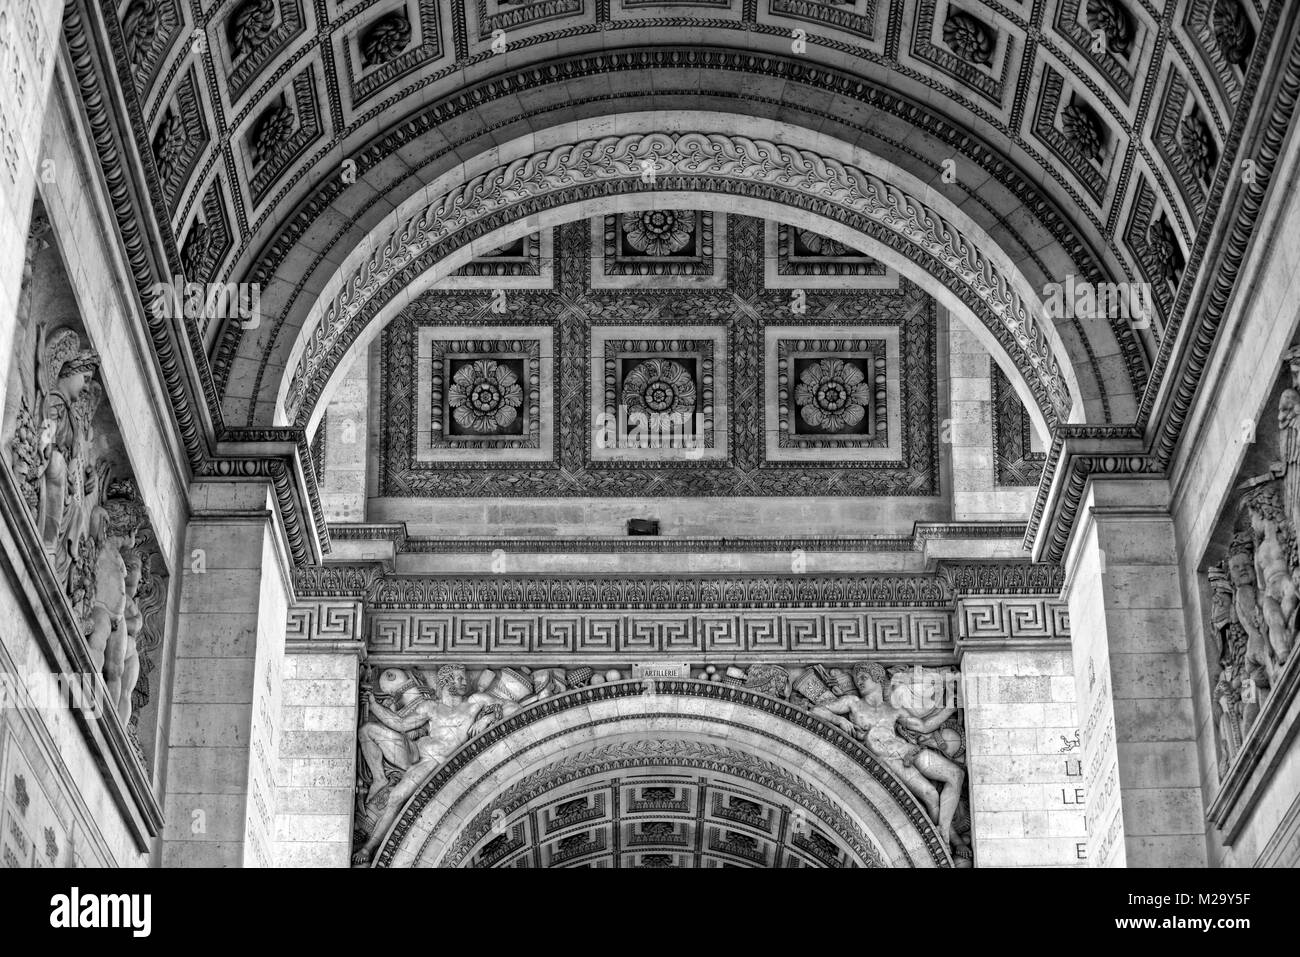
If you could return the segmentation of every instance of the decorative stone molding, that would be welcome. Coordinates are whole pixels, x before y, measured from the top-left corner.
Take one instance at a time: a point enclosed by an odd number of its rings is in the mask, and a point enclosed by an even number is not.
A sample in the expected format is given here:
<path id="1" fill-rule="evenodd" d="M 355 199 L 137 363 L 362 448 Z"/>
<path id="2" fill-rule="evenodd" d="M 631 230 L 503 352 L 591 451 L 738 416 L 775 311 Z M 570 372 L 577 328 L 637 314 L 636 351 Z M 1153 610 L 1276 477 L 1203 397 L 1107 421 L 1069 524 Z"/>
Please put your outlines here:
<path id="1" fill-rule="evenodd" d="M 835 656 L 876 656 L 892 660 L 901 655 L 921 655 L 934 662 L 952 655 L 951 614 L 945 610 L 802 611 L 798 610 L 658 612 L 617 613 L 592 610 L 530 614 L 526 612 L 458 612 L 376 609 L 367 612 L 368 648 L 371 656 L 462 657 L 532 653 L 543 655 L 698 655 L 823 653 Z"/>
<path id="2" fill-rule="evenodd" d="M 967 597 L 959 600 L 957 607 L 958 629 L 957 647 L 960 652 L 975 646 L 1020 647 L 1041 647 L 1051 645 L 1068 645 L 1070 637 L 1068 608 L 1064 602 L 1048 599 Z"/>
<path id="3" fill-rule="evenodd" d="M 454 187 L 405 219 L 344 282 L 332 299 L 314 308 L 307 343 L 292 372 L 285 406 L 290 418 L 308 421 L 329 373 L 386 296 L 390 281 L 413 263 L 422 262 L 454 237 L 468 236 L 503 216 L 558 201 L 561 194 L 579 187 L 605 192 L 639 185 L 645 163 L 655 168 L 658 187 L 671 189 L 677 177 L 705 191 L 753 193 L 774 189 L 802 194 L 816 205 L 855 215 L 887 231 L 911 254 L 938 261 L 964 284 L 984 311 L 994 334 L 1008 347 L 1052 421 L 1067 419 L 1072 400 L 1050 346 L 1033 314 L 1034 305 L 1021 298 L 1016 286 L 973 241 L 921 200 L 872 174 L 806 150 L 720 133 L 652 134 L 594 139 L 550 149 L 501 167 Z"/>
<path id="4" fill-rule="evenodd" d="M 323 651 L 333 651 L 356 654 L 364 658 L 365 644 L 362 628 L 362 604 L 357 601 L 334 601 L 318 600 L 296 603 L 290 607 L 286 627 L 286 652 L 291 653 L 317 653 Z"/>
<path id="5" fill-rule="evenodd" d="M 812 317 L 789 314 L 789 292 L 754 286 L 742 297 L 715 289 L 611 291 L 593 286 L 587 245 L 598 231 L 575 221 L 557 229 L 556 289 L 515 294 L 501 315 L 483 310 L 482 293 L 433 289 L 418 295 L 380 335 L 379 494 L 386 497 L 569 496 L 667 495 L 936 495 L 939 491 L 939 416 L 935 373 L 935 302 L 909 281 L 893 292 L 814 292 Z M 528 383 L 514 428 L 520 435 L 459 437 L 455 449 L 443 449 L 456 419 L 446 403 L 456 372 L 446 360 L 471 356 L 518 363 L 526 350 L 534 354 L 529 366 L 515 364 L 519 379 Z M 849 430 L 815 429 L 796 410 L 788 367 L 803 370 L 809 359 L 839 360 L 870 372 L 870 411 Z M 730 216 L 727 273 L 758 278 L 764 250 L 759 220 Z M 671 383 L 674 397 L 661 411 L 641 398 L 653 368 L 660 393 Z M 660 316 L 652 326 L 645 321 L 647 308 Z"/>
<path id="6" fill-rule="evenodd" d="M 990 388 L 992 407 L 992 444 L 994 456 L 994 484 L 1000 486 L 1038 486 L 1046 457 L 1045 453 L 1032 451 L 1033 424 L 1021 401 L 995 360 L 990 359 Z"/>
<path id="7" fill-rule="evenodd" d="M 1023 539 L 1027 526 L 1019 522 L 927 523 L 917 522 L 911 535 L 887 535 L 860 537 L 775 538 L 753 537 L 738 538 L 646 537 L 487 538 L 479 539 L 465 537 L 429 538 L 408 536 L 405 524 L 335 524 L 330 527 L 331 538 L 341 541 L 391 541 L 397 553 L 456 553 L 491 552 L 498 548 L 508 552 L 602 553 L 611 552 L 745 552 L 768 551 L 788 553 L 796 549 L 820 552 L 830 551 L 867 552 L 923 551 L 927 542 L 960 539 Z"/>

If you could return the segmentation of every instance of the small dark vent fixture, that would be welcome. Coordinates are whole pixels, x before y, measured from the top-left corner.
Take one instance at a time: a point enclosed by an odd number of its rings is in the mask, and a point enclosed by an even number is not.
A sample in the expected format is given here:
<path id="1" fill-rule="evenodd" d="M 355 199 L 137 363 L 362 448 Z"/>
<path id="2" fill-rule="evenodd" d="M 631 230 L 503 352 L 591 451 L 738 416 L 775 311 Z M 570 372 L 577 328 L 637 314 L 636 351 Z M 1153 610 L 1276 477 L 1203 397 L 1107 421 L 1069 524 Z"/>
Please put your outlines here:
<path id="1" fill-rule="evenodd" d="M 656 536 L 660 534 L 660 525 L 658 519 L 629 519 L 627 523 L 627 535 L 647 535 Z"/>

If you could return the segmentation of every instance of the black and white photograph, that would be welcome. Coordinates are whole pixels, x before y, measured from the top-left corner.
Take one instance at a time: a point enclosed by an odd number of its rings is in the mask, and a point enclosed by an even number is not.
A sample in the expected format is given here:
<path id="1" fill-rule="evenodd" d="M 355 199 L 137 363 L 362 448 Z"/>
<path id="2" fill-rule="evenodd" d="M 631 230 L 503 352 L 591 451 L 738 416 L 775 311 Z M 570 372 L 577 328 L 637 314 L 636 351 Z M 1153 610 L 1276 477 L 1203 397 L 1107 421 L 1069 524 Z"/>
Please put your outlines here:
<path id="1" fill-rule="evenodd" d="M 0 0 L 0 890 L 18 927 L 189 943 L 194 931 L 166 895 L 248 895 L 267 917 L 304 916 L 325 942 L 409 899 L 485 929 L 526 926 L 500 895 L 434 876 L 381 890 L 376 869 L 751 870 L 964 869 L 984 875 L 839 876 L 816 895 L 861 894 L 909 947 L 1012 905 L 1123 940 L 1165 930 L 1221 935 L 1292 923 L 1265 870 L 1300 864 L 1300 0 Z M 616 874 L 589 889 L 613 907 L 694 901 L 692 918 L 728 924 L 720 878 L 696 887 Z M 785 876 L 745 891 L 793 903 Z M 523 896 L 567 892 L 520 875 Z"/>

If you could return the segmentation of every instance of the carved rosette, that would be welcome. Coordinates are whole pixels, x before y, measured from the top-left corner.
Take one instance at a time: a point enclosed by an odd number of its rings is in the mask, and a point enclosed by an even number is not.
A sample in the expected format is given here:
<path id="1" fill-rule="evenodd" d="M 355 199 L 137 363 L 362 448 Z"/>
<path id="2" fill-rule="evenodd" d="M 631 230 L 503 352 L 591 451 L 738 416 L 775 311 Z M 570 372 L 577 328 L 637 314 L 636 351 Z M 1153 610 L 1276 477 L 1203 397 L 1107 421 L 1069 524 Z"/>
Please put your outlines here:
<path id="1" fill-rule="evenodd" d="M 956 56 L 970 63 L 985 66 L 991 65 L 996 39 L 996 34 L 976 18 L 959 10 L 951 9 L 943 28 L 943 39 Z"/>
<path id="2" fill-rule="evenodd" d="M 211 234 L 207 225 L 201 220 L 196 220 L 189 233 L 181 252 L 182 265 L 186 278 L 192 281 L 199 281 L 201 277 L 201 271 L 210 250 L 211 242 Z"/>
<path id="3" fill-rule="evenodd" d="M 855 426 L 862 421 L 872 400 L 872 392 L 862 372 L 856 367 L 836 358 L 822 359 L 803 371 L 793 396 L 803 419 L 809 426 L 829 432 Z"/>
<path id="4" fill-rule="evenodd" d="M 275 25 L 276 8 L 274 0 L 247 0 L 237 8 L 230 21 L 229 34 L 232 48 L 236 59 L 246 57 L 256 53 L 259 47 L 270 37 Z"/>
<path id="5" fill-rule="evenodd" d="M 685 248 L 694 231 L 694 216 L 692 212 L 679 210 L 648 210 L 637 214 L 628 214 L 623 217 L 623 229 L 627 242 L 633 249 L 651 256 L 670 256 Z"/>
<path id="6" fill-rule="evenodd" d="M 668 359 L 654 358 L 636 365 L 624 379 L 622 401 L 630 413 L 638 412 L 650 416 L 677 415 L 689 415 L 695 411 L 697 390 L 693 377 L 682 364 Z"/>
<path id="7" fill-rule="evenodd" d="M 367 68 L 391 62 L 409 45 L 412 35 L 411 25 L 404 9 L 399 9 L 381 17 L 362 34 L 359 45 L 362 55 L 362 65 Z"/>
<path id="8" fill-rule="evenodd" d="M 268 109 L 259 119 L 253 131 L 251 142 L 255 164 L 262 165 L 272 159 L 283 147 L 294 130 L 296 123 L 295 112 L 287 105 L 282 103 Z"/>
<path id="9" fill-rule="evenodd" d="M 482 433 L 496 433 L 509 426 L 516 420 L 523 401 L 523 395 L 517 375 L 504 365 L 490 359 L 481 359 L 460 368 L 453 377 L 453 382 L 448 391 L 448 401 L 456 420 L 463 428 Z"/>
<path id="10" fill-rule="evenodd" d="M 1182 264 L 1182 257 L 1172 228 L 1166 219 L 1160 218 L 1152 222 L 1147 233 L 1147 246 L 1159 278 L 1171 284 L 1177 284 Z"/>
<path id="11" fill-rule="evenodd" d="M 1062 130 L 1071 146 L 1089 160 L 1095 161 L 1101 159 L 1103 143 L 1102 123 L 1091 108 L 1076 100 L 1063 107 L 1061 119 Z"/>
<path id="12" fill-rule="evenodd" d="M 1086 19 L 1089 29 L 1094 32 L 1099 31 L 1104 35 L 1107 49 L 1118 56 L 1127 56 L 1131 47 L 1134 33 L 1133 24 L 1129 14 L 1117 0 L 1088 0 L 1086 10 Z"/>
<path id="13" fill-rule="evenodd" d="M 174 112 L 169 112 L 160 126 L 153 143 L 154 154 L 160 178 L 163 183 L 169 182 L 180 167 L 188 140 L 188 135 L 181 117 Z"/>
<path id="14" fill-rule="evenodd" d="M 1179 139 L 1183 154 L 1196 178 L 1208 184 L 1216 156 L 1216 148 L 1209 129 L 1198 113 L 1194 111 L 1182 119 L 1179 129 Z"/>

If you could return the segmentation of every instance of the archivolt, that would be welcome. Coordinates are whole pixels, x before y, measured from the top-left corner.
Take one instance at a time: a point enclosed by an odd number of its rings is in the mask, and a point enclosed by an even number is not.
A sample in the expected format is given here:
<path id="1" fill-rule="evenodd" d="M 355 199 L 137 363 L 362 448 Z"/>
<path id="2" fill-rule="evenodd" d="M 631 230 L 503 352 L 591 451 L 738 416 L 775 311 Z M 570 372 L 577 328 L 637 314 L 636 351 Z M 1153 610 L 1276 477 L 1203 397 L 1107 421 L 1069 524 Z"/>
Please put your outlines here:
<path id="1" fill-rule="evenodd" d="M 430 778 L 405 806 L 376 855 L 375 867 L 463 865 L 500 816 L 509 815 L 548 790 L 589 775 L 640 767 L 692 768 L 744 778 L 774 791 L 832 827 L 865 866 L 951 866 L 951 857 L 925 813 L 898 779 L 858 742 L 788 702 L 728 685 L 683 680 L 657 682 L 652 695 L 638 682 L 620 682 L 573 691 L 532 706 L 470 741 Z"/>
<path id="2" fill-rule="evenodd" d="M 1041 310 L 1029 283 L 978 227 L 922 184 L 905 188 L 877 171 L 845 162 L 819 151 L 723 132 L 640 132 L 582 139 L 523 153 L 518 142 L 499 147 L 506 162 L 453 182 L 438 181 L 386 219 L 329 283 L 299 334 L 279 396 L 282 419 L 308 427 L 330 376 L 368 325 L 396 299 L 434 281 L 436 267 L 490 232 L 558 207 L 622 194 L 631 199 L 671 192 L 728 195 L 803 211 L 860 237 L 865 236 L 940 280 L 964 309 L 975 316 L 1007 354 L 1032 393 L 1033 404 L 1047 426 L 1069 420 L 1077 393 L 1070 368 L 1057 358 L 1065 352 L 1053 327 L 1034 318 Z M 816 134 L 784 126 L 790 139 L 816 140 Z"/>

